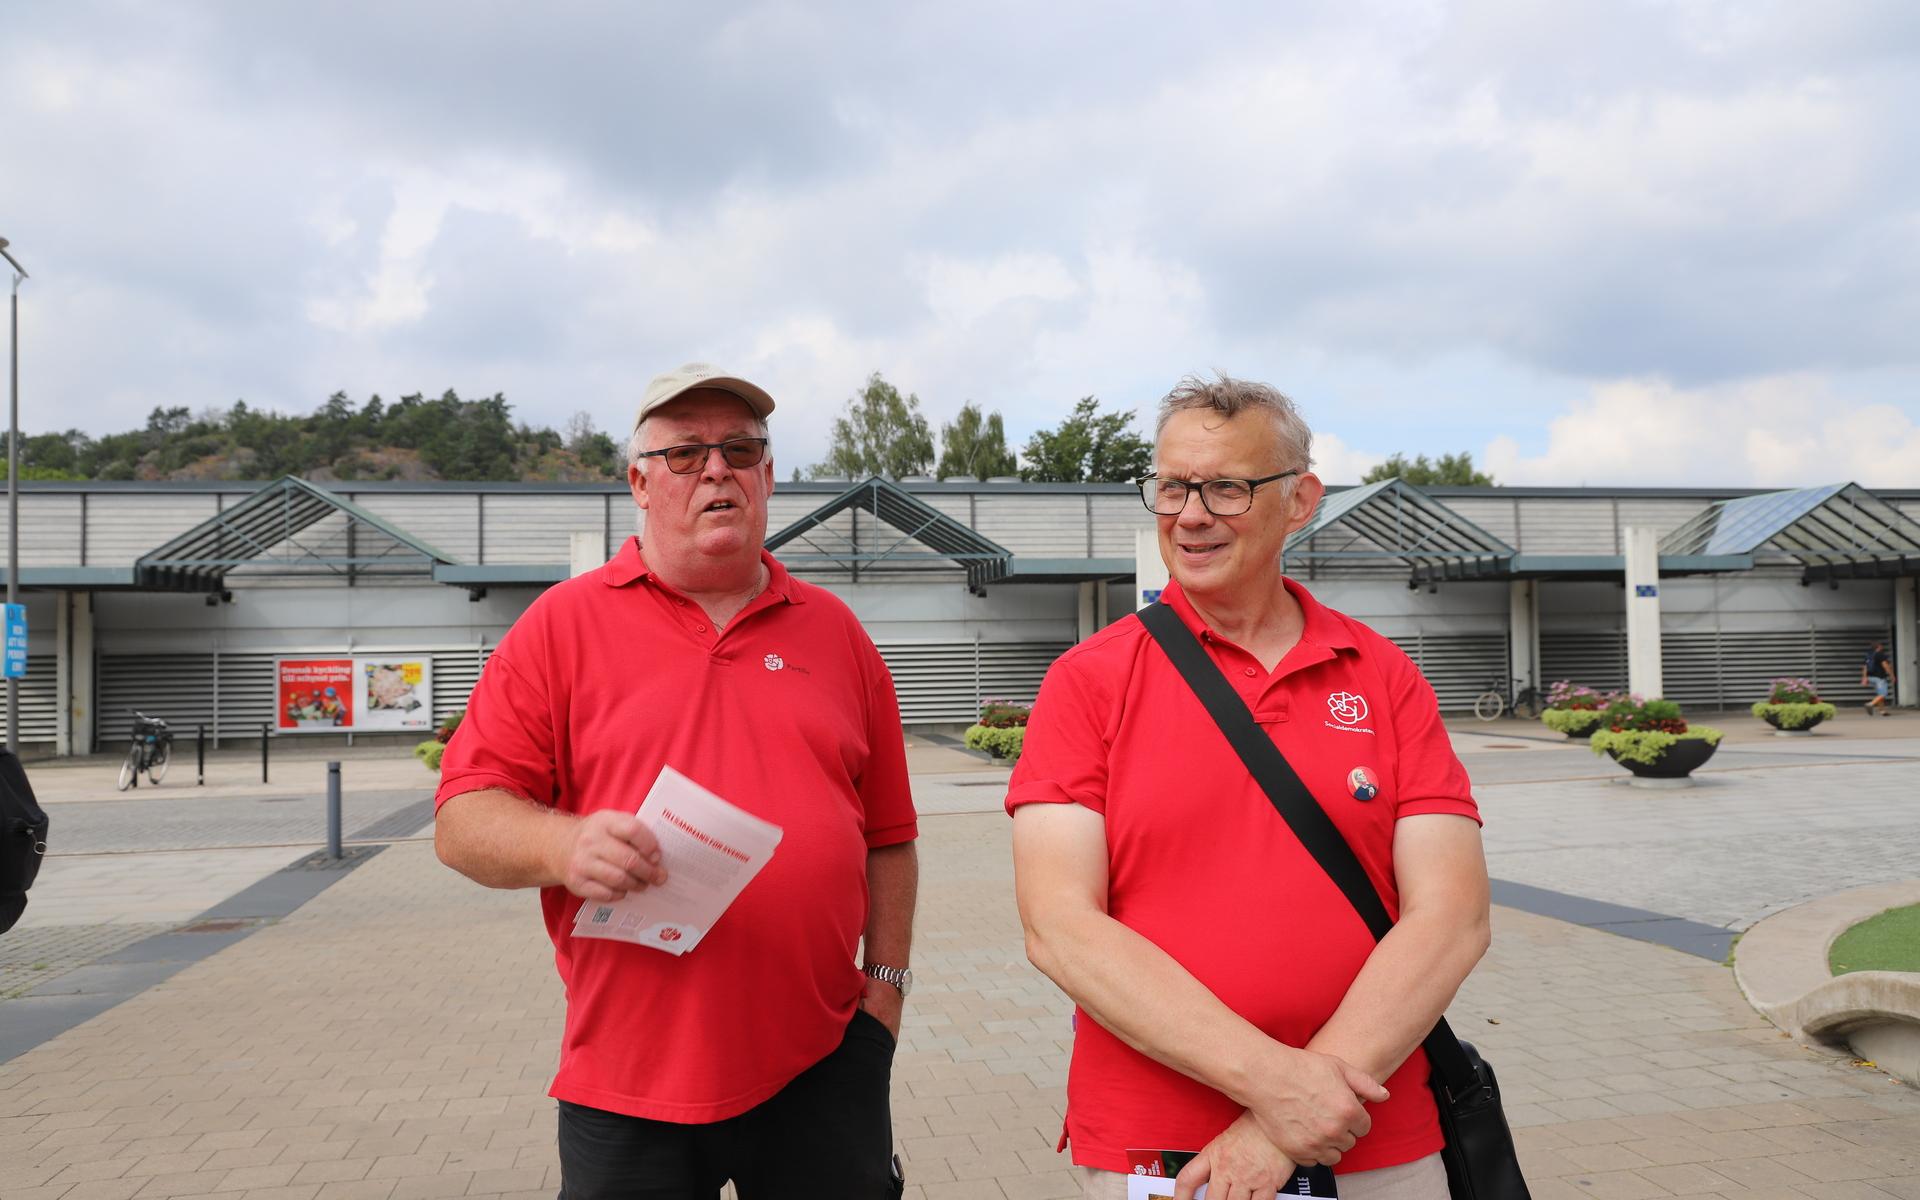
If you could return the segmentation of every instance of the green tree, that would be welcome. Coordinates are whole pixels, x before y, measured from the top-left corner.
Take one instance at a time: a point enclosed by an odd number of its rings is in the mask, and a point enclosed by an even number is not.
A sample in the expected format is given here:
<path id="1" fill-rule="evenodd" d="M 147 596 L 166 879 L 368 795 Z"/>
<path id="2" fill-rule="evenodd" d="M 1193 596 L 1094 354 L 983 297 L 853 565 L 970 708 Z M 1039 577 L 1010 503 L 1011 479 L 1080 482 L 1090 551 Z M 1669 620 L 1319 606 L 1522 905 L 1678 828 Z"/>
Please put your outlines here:
<path id="1" fill-rule="evenodd" d="M 1024 447 L 1022 476 L 1032 482 L 1130 482 L 1149 473 L 1152 457 L 1152 444 L 1131 429 L 1134 415 L 1131 411 L 1099 413 L 1099 401 L 1091 394 L 1077 401 L 1071 415 L 1054 429 L 1037 431 Z"/>
<path id="2" fill-rule="evenodd" d="M 952 477 L 969 477 L 979 480 L 1016 473 L 1017 465 L 1014 455 L 1007 448 L 1002 417 L 997 411 L 984 416 L 976 404 L 970 401 L 963 405 L 953 422 L 941 427 L 941 454 L 936 476 L 942 480 Z"/>
<path id="3" fill-rule="evenodd" d="M 1399 452 L 1394 453 L 1384 462 L 1368 470 L 1362 478 L 1362 483 L 1367 484 L 1398 477 L 1415 486 L 1495 486 L 1493 476 L 1474 469 L 1471 454 L 1464 451 L 1457 455 L 1443 453 L 1435 463 L 1422 454 L 1409 461 Z"/>
<path id="4" fill-rule="evenodd" d="M 928 423 L 920 411 L 917 395 L 901 393 L 877 372 L 871 374 L 864 388 L 849 399 L 842 415 L 834 420 L 828 456 L 808 469 L 810 477 L 879 475 L 894 478 L 928 473 L 934 462 L 934 446 Z"/>

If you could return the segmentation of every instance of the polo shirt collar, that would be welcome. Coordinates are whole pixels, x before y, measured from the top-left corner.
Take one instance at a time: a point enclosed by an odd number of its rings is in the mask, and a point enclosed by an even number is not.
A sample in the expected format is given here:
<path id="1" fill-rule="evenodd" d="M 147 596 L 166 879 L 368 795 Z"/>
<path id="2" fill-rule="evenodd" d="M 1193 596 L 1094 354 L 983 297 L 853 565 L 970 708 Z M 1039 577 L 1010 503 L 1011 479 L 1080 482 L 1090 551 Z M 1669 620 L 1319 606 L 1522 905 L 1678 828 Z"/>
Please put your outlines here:
<path id="1" fill-rule="evenodd" d="M 1358 645 L 1345 623 L 1312 596 L 1306 588 L 1291 577 L 1283 576 L 1282 581 L 1285 588 L 1301 607 L 1304 619 L 1301 643 L 1322 646 L 1330 651 L 1342 649 L 1356 650 Z M 1177 581 L 1170 581 L 1162 593 L 1161 600 L 1169 605 L 1197 638 L 1225 642 L 1224 638 L 1210 628 L 1194 608 Z"/>
<path id="2" fill-rule="evenodd" d="M 669 592 L 674 590 L 656 576 L 645 560 L 639 538 L 636 534 L 628 538 L 613 558 L 600 569 L 602 582 L 611 587 L 624 587 L 640 579 Z M 784 565 L 763 548 L 759 554 L 768 571 L 769 577 L 765 594 L 791 604 L 804 603 L 804 597 L 794 585 L 794 580 Z"/>

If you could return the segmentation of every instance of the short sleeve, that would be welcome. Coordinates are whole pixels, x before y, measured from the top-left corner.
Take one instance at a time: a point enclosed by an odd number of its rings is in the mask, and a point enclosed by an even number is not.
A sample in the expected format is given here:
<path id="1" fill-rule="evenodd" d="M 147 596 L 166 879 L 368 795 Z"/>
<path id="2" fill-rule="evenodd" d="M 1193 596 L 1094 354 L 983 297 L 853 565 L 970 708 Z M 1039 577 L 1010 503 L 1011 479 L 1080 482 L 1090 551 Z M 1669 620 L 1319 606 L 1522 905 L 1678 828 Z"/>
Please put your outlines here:
<path id="1" fill-rule="evenodd" d="M 1471 781 L 1453 748 L 1439 711 L 1435 692 L 1411 661 L 1404 660 L 1395 666 L 1400 677 L 1395 688 L 1394 727 L 1396 738 L 1396 819 L 1423 814 L 1464 815 L 1480 823 L 1480 813 L 1471 793 Z"/>
<path id="2" fill-rule="evenodd" d="M 1082 657 L 1070 654 L 1055 662 L 1045 677 L 1024 735 L 1021 754 L 1012 774 L 1005 806 L 1010 815 L 1019 807 L 1031 803 L 1077 804 L 1104 815 L 1106 810 L 1109 746 L 1105 731 L 1110 706 L 1097 698 L 1097 690 L 1083 672 Z"/>
<path id="3" fill-rule="evenodd" d="M 871 849 L 908 842 L 917 838 L 917 825 L 905 755 L 905 743 L 894 686 L 883 659 L 862 632 L 856 632 L 862 655 L 869 660 L 865 674 L 869 682 L 868 757 L 856 785 L 863 807 L 866 845 Z"/>
<path id="4" fill-rule="evenodd" d="M 555 803 L 556 777 L 551 709 L 537 672 L 521 670 L 509 654 L 509 643 L 517 644 L 513 635 L 491 656 L 470 698 L 465 714 L 442 758 L 440 785 L 436 793 L 436 810 L 453 796 L 474 791 L 499 789 L 549 807 Z"/>

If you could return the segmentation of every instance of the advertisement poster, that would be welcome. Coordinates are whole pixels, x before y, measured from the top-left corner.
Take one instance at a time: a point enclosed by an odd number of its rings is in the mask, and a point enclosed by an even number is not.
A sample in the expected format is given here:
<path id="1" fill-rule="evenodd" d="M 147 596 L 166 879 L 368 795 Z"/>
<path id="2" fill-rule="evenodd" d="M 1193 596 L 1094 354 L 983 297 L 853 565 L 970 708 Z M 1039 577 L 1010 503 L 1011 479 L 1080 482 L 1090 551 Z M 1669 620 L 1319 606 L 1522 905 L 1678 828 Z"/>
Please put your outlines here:
<path id="1" fill-rule="evenodd" d="M 425 657 L 358 657 L 354 660 L 353 728 L 363 732 L 386 731 L 424 731 L 432 728 L 432 684 L 431 661 Z"/>
<path id="2" fill-rule="evenodd" d="M 276 662 L 276 724 L 280 731 L 343 731 L 353 729 L 354 662 L 348 658 L 282 659 Z"/>

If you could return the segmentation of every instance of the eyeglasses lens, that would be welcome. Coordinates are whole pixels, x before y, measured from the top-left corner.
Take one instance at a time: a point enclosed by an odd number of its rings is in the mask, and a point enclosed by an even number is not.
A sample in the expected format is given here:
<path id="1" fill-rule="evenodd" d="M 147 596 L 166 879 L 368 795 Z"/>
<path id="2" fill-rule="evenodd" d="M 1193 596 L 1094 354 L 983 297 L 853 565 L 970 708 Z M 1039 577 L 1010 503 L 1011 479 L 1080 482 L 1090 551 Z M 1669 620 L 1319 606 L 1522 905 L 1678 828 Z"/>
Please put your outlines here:
<path id="1" fill-rule="evenodd" d="M 1147 507 L 1157 515 L 1178 515 L 1184 510 L 1189 490 L 1201 490 L 1204 506 L 1216 516 L 1231 516 L 1243 514 L 1251 508 L 1252 492 L 1244 481 L 1223 479 L 1196 483 L 1173 479 L 1150 478 L 1142 482 L 1142 496 Z"/>
<path id="2" fill-rule="evenodd" d="M 724 461 L 732 469 L 745 469 L 758 465 L 764 458 L 766 443 L 762 438 L 732 440 L 718 445 Z M 693 444 L 672 447 L 665 451 L 664 457 L 668 467 L 673 473 L 685 474 L 697 472 L 703 467 L 713 446 Z"/>

